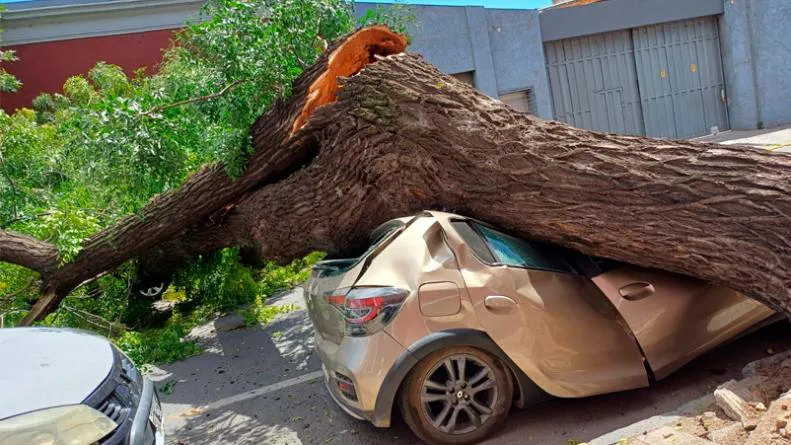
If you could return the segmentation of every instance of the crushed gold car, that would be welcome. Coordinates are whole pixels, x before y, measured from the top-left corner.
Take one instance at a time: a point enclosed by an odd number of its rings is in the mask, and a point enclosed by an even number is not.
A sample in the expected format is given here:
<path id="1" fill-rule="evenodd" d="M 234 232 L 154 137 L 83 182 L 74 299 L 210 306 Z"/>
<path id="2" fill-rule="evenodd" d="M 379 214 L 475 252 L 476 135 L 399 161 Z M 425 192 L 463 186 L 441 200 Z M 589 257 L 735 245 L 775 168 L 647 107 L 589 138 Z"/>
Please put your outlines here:
<path id="1" fill-rule="evenodd" d="M 560 247 L 514 237 L 478 221 L 447 213 L 425 212 L 414 217 L 392 220 L 374 231 L 372 246 L 359 258 L 325 261 L 315 266 L 304 295 L 316 332 L 316 350 L 323 363 L 326 387 L 336 403 L 348 414 L 383 428 L 390 425 L 393 408 L 397 405 L 408 425 L 420 439 L 431 444 L 471 444 L 485 438 L 505 419 L 511 406 L 524 407 L 553 396 L 571 398 L 646 387 L 710 349 L 773 317 L 774 311 L 731 290 L 687 277 L 583 255 Z"/>

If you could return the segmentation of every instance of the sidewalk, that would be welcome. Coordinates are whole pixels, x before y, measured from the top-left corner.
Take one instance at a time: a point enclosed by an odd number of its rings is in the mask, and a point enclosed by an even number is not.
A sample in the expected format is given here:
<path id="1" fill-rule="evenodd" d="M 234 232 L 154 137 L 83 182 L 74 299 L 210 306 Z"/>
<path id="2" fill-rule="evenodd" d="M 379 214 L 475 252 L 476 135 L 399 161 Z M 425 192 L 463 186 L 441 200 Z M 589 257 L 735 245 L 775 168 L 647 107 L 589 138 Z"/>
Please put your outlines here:
<path id="1" fill-rule="evenodd" d="M 715 135 L 704 136 L 692 140 L 706 142 L 714 142 L 726 145 L 746 145 L 775 150 L 782 152 L 791 152 L 791 125 L 787 125 L 769 129 L 759 130 L 735 130 L 723 132 Z"/>

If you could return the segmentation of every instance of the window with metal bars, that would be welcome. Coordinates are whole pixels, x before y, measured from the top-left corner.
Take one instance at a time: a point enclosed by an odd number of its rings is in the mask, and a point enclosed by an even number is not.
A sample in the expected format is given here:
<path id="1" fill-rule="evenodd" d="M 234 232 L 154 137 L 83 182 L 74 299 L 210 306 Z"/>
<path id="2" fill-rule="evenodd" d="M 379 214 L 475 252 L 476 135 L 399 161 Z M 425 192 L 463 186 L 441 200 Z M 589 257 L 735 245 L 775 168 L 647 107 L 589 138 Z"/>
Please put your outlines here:
<path id="1" fill-rule="evenodd" d="M 502 94 L 498 99 L 515 110 L 535 115 L 536 113 L 536 109 L 535 96 L 533 86 L 526 89 Z"/>

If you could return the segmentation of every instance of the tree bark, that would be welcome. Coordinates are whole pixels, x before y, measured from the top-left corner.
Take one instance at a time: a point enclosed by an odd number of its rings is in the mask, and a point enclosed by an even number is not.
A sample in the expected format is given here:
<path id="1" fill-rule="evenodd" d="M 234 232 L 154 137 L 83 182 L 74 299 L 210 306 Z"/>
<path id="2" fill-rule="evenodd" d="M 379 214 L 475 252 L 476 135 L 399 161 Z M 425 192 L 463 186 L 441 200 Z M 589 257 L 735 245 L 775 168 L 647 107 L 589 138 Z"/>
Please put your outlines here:
<path id="1" fill-rule="evenodd" d="M 791 316 L 791 272 L 784 266 L 791 258 L 791 156 L 749 148 L 589 132 L 520 113 L 443 74 L 417 57 L 399 53 L 401 43 L 380 29 L 366 39 L 341 41 L 297 82 L 292 100 L 279 104 L 262 117 L 252 130 L 256 153 L 243 177 L 234 182 L 212 168 L 188 182 L 182 189 L 147 207 L 148 218 L 134 219 L 92 239 L 74 263 L 55 272 L 49 281 L 66 289 L 120 264 L 120 260 L 149 255 L 141 264 L 174 266 L 192 255 L 231 245 L 253 246 L 259 257 L 287 261 L 319 248 L 339 256 L 362 246 L 371 230 L 384 221 L 428 209 L 449 210 L 489 222 L 521 236 L 542 239 L 590 254 L 684 274 L 728 285 Z M 61 291 L 26 318 L 31 321 L 57 306 Z M 355 51 L 337 53 L 346 44 Z"/>
<path id="2" fill-rule="evenodd" d="M 369 27 L 357 31 L 334 42 L 315 63 L 297 78 L 292 87 L 292 92 L 288 101 L 280 100 L 258 119 L 251 129 L 251 137 L 255 151 L 241 176 L 235 179 L 228 176 L 223 165 L 219 164 L 209 166 L 187 180 L 180 188 L 157 196 L 137 214 L 130 216 L 86 241 L 74 261 L 55 270 L 44 285 L 48 298 L 40 298 L 22 322 L 27 325 L 53 311 L 67 294 L 86 281 L 91 280 L 133 258 L 140 256 L 214 214 L 226 212 L 248 191 L 285 176 L 308 161 L 314 153 L 312 140 L 302 137 L 299 131 L 313 109 L 334 98 L 337 88 L 336 77 L 351 76 L 373 60 L 374 55 L 386 55 L 403 51 L 406 46 L 405 38 L 382 27 Z"/>
<path id="3" fill-rule="evenodd" d="M 39 273 L 42 277 L 46 277 L 55 270 L 57 266 L 58 250 L 54 245 L 23 234 L 2 230 L 0 230 L 0 262 L 6 262 L 16 264 L 33 270 Z"/>
<path id="4" fill-rule="evenodd" d="M 339 254 L 361 244 L 373 228 L 390 218 L 408 215 L 424 209 L 445 209 L 486 221 L 522 236 L 545 240 L 587 253 L 639 265 L 676 272 L 727 285 L 785 313 L 791 315 L 791 273 L 787 267 L 791 258 L 791 156 L 752 148 L 600 133 L 577 129 L 558 122 L 548 122 L 514 110 L 445 75 L 413 55 L 395 55 L 370 66 L 344 83 L 336 102 L 316 111 L 304 130 L 319 141 L 319 155 L 306 168 L 277 183 L 267 185 L 240 203 L 234 211 L 250 224 L 250 236 L 261 257 L 289 260 L 316 248 Z"/>

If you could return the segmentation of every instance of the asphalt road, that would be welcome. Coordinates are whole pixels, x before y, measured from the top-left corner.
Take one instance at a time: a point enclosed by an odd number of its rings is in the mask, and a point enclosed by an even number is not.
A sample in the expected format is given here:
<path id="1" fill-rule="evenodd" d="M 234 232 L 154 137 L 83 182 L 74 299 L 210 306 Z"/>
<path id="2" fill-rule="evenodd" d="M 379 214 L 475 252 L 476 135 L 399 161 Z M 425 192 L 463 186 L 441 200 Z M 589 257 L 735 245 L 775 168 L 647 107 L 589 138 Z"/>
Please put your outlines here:
<path id="1" fill-rule="evenodd" d="M 219 333 L 205 332 L 210 348 L 203 354 L 156 370 L 152 376 L 158 387 L 171 394 L 160 393 L 165 412 L 167 442 L 171 444 L 271 444 L 275 445 L 326 444 L 370 444 L 405 445 L 419 443 L 399 418 L 390 429 L 378 429 L 365 422 L 354 420 L 337 408 L 326 393 L 320 376 L 320 363 L 312 351 L 312 327 L 305 311 L 296 311 L 282 317 L 266 327 L 238 329 Z M 587 441 L 646 418 L 669 412 L 712 392 L 717 385 L 733 378 L 739 378 L 742 366 L 775 351 L 786 349 L 791 342 L 791 325 L 782 321 L 710 352 L 651 388 L 583 399 L 552 400 L 525 410 L 514 410 L 500 433 L 485 443 L 491 445 L 510 444 L 567 445 L 570 440 Z M 278 304 L 301 303 L 300 292 L 283 295 Z"/>

